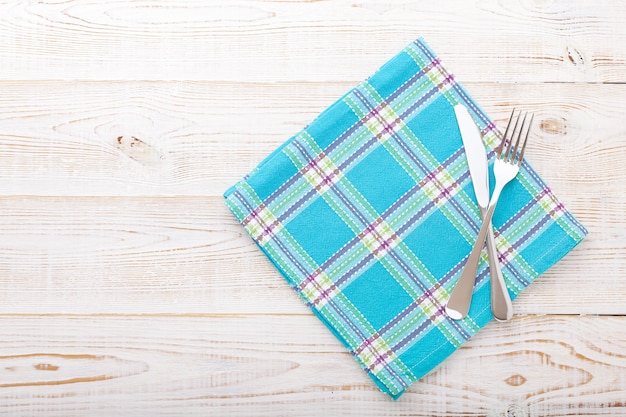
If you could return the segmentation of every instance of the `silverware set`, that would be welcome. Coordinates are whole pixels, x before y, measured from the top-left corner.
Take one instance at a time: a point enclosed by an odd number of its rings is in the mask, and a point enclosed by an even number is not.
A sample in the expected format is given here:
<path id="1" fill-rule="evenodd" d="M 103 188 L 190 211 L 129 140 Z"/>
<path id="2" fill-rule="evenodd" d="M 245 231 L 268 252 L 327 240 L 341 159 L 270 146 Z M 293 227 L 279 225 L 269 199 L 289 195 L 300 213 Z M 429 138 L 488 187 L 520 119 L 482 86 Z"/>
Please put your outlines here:
<path id="1" fill-rule="evenodd" d="M 470 307 L 477 270 L 483 247 L 487 243 L 490 273 L 491 307 L 494 317 L 501 321 L 509 320 L 512 316 L 512 303 L 501 270 L 498 258 L 491 220 L 503 188 L 516 177 L 521 166 L 533 118 L 533 114 L 519 112 L 516 116 L 513 110 L 501 142 L 495 150 L 496 156 L 493 167 L 495 182 L 495 189 L 489 198 L 489 177 L 486 151 L 479 130 L 466 107 L 458 105 L 454 108 L 463 141 L 475 194 L 480 210 L 483 222 L 475 243 L 468 257 L 464 268 L 449 298 L 445 310 L 450 319 L 460 320 L 467 316 Z"/>

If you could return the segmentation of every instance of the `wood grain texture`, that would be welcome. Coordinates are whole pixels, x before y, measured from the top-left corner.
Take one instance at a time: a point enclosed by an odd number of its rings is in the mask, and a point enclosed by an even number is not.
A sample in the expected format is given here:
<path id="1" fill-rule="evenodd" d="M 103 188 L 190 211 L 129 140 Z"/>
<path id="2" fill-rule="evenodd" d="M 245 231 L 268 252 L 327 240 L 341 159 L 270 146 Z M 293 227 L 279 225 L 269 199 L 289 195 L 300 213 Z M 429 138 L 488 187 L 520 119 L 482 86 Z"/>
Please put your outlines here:
<path id="1" fill-rule="evenodd" d="M 5 64 L 0 69 L 1 79 L 87 79 L 160 80 L 164 79 L 278 81 L 308 80 L 325 81 L 345 80 L 360 81 L 418 35 L 424 36 L 437 51 L 448 49 L 446 60 L 453 68 L 466 68 L 459 75 L 466 81 L 561 81 L 624 82 L 626 77 L 623 64 L 626 54 L 614 46 L 626 43 L 626 31 L 623 22 L 626 6 L 618 1 L 605 2 L 534 0 L 514 2 L 490 0 L 481 1 L 447 0 L 435 7 L 431 3 L 400 0 L 266 1 L 262 0 L 129 2 L 122 0 L 102 2 L 87 0 L 56 2 L 0 2 L 0 58 Z"/>
<path id="2" fill-rule="evenodd" d="M 626 3 L 618 1 L 550 0 L 412 2 L 404 0 L 307 0 L 115 1 L 75 0 L 16 2 L 0 0 L 0 377 L 0 416 L 9 416 L 460 416 L 495 417 L 626 416 L 626 162 L 626 99 Z M 228 211 L 221 193 L 350 88 L 369 75 L 416 37 L 422 35 L 497 124 L 503 126 L 513 105 L 536 112 L 536 123 L 527 159 L 591 233 L 582 244 L 542 276 L 514 302 L 516 317 L 509 323 L 491 323 L 395 403 L 381 393 L 324 325 L 305 307 Z"/>

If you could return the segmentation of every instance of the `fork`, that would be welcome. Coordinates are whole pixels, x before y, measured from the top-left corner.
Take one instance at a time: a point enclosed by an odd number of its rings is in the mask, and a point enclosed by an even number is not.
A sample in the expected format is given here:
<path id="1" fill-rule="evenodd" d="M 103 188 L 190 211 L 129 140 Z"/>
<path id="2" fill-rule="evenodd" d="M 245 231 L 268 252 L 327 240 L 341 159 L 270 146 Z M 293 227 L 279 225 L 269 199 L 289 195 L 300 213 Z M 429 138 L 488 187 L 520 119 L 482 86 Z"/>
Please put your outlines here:
<path id="1" fill-rule="evenodd" d="M 464 269 L 453 290 L 445 308 L 446 313 L 451 319 L 460 320 L 467 316 L 471 301 L 473 288 L 480 257 L 491 222 L 492 217 L 497 203 L 504 186 L 516 177 L 522 164 L 524 153 L 534 115 L 532 113 L 526 128 L 526 119 L 529 113 L 519 113 L 515 121 L 510 140 L 507 139 L 515 114 L 515 109 L 513 109 L 502 140 L 495 150 L 496 157 L 494 164 L 495 187 L 487 208 L 479 234 L 465 265 Z M 525 135 L 522 134 L 525 129 Z"/>

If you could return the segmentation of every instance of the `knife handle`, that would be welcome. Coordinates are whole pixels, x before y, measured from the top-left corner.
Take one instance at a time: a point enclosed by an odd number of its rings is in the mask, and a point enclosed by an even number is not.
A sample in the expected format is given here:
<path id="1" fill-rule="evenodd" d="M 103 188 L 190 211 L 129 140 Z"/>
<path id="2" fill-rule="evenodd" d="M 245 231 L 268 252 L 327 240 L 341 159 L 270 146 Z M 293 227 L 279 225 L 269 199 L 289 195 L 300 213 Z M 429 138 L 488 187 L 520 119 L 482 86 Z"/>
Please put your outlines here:
<path id="1" fill-rule="evenodd" d="M 510 319 L 513 313 L 512 304 L 501 270 L 493 232 L 493 228 L 490 224 L 487 236 L 487 246 L 490 272 L 491 306 L 492 313 L 497 321 L 506 321 Z M 481 216 L 486 215 L 486 210 L 481 208 Z"/>
<path id="2" fill-rule="evenodd" d="M 495 209 L 498 198 L 502 189 L 496 184 L 492 198 L 492 203 L 489 205 L 475 243 L 467 259 L 464 267 L 449 297 L 445 307 L 445 311 L 448 316 L 454 320 L 460 320 L 466 317 L 469 312 L 478 265 L 481 258 L 481 253 L 485 243 L 488 231 L 492 229 L 491 224 L 491 218 Z"/>

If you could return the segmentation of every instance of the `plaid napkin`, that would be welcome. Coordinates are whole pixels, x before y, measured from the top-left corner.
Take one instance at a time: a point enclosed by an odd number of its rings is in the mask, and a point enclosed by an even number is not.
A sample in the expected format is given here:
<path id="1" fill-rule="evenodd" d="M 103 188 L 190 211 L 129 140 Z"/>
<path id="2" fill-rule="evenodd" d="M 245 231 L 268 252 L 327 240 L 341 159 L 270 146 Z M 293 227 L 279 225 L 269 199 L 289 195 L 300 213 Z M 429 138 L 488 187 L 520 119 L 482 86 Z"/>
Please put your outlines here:
<path id="1" fill-rule="evenodd" d="M 341 341 L 382 391 L 397 399 L 408 386 L 435 367 L 492 319 L 489 301 L 488 262 L 484 251 L 469 316 L 460 322 L 448 318 L 443 309 L 482 225 L 453 108 L 459 102 L 468 108 L 481 129 L 493 163 L 493 149 L 500 137 L 493 123 L 443 65 L 422 39 L 416 40 L 372 75 L 338 100 L 225 193 L 226 203 L 237 219 L 307 305 Z M 526 161 L 518 177 L 505 188 L 492 221 L 504 278 L 513 298 L 582 240 L 587 231 L 566 209 Z"/>

